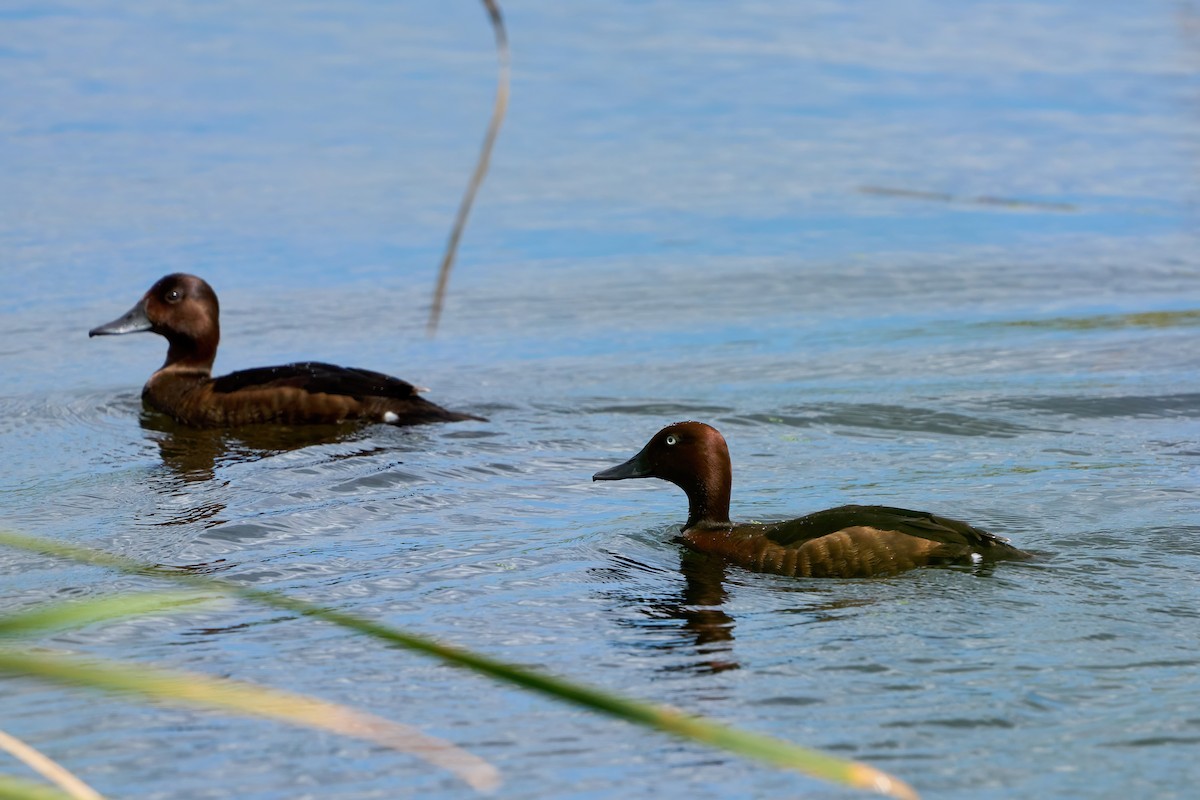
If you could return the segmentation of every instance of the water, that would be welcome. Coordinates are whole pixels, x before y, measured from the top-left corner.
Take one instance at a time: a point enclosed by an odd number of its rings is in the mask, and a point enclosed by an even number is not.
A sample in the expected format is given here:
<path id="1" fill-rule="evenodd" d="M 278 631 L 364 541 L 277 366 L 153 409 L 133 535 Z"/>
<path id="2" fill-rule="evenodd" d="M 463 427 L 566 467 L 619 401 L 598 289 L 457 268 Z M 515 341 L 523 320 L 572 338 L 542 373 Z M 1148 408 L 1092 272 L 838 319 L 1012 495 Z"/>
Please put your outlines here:
<path id="1" fill-rule="evenodd" d="M 4 526 L 275 588 L 524 663 L 874 763 L 911 781 L 928 797 L 1191 797 L 1196 782 L 1200 435 L 1200 272 L 1194 235 L 1197 37 L 1194 10 L 1174 3 L 913 3 L 677 3 L 509 4 L 515 66 L 512 110 L 467 236 L 438 339 L 422 336 L 434 268 L 490 108 L 494 59 L 481 13 L 470 4 L 188 4 L 150 8 L 71 3 L 6 8 L 0 42 L 0 283 L 0 435 Z M 133 620 L 45 637 L 45 646 L 258 681 L 362 707 L 455 741 L 503 770 L 502 798 L 858 796 L 580 712 L 278 612 L 236 603 L 228 608 Z M 154 708 L 7 678 L 0 686 L 6 729 L 43 749 L 113 797 L 463 797 L 463 785 L 414 759 L 351 740 L 258 722 Z M 926 570 L 880 581 L 807 581 L 752 574 L 684 553 L 671 539 L 687 508 L 681 492 L 655 481 L 592 485 L 591 473 L 629 457 L 661 425 L 695 417 L 722 428 L 733 450 L 735 518 L 771 519 L 853 501 L 924 507 L 993 529 L 1043 557 L 983 571 Z M 429 387 L 435 402 L 491 417 L 489 424 L 327 431 L 316 441 L 182 431 L 140 411 L 139 388 L 165 352 L 156 336 L 87 341 L 85 330 L 124 311 L 154 279 L 174 269 L 203 274 L 222 296 L 224 339 L 218 371 L 313 358 L 384 370 Z M 144 586 L 143 580 L 1 552 L 5 610 Z"/>

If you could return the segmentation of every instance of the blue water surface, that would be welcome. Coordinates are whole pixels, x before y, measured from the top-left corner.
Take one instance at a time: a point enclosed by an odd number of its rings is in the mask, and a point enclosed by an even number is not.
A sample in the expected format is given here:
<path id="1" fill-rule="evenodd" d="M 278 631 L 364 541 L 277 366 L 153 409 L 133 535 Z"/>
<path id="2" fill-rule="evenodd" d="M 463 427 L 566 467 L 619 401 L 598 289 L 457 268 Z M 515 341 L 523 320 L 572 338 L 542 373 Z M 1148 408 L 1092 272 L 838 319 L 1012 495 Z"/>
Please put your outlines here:
<path id="1" fill-rule="evenodd" d="M 1200 732 L 1200 589 L 1200 267 L 1195 230 L 1200 24 L 1190 3 L 822 1 L 504 4 L 513 53 L 512 104 L 459 257 L 438 337 L 424 336 L 435 271 L 493 99 L 496 54 L 482 8 L 470 3 L 17 3 L 0 10 L 0 434 L 2 526 L 283 591 L 525 664 L 875 764 L 910 782 L 927 798 L 1192 797 Z M 503 798 L 860 796 L 587 713 L 278 611 L 238 603 L 45 635 L 38 646 L 255 681 L 359 707 L 452 741 L 498 767 Z M 112 798 L 465 797 L 463 783 L 414 757 L 328 734 L 3 679 L 4 729 L 45 751 Z M 686 508 L 678 489 L 653 481 L 593 485 L 590 474 L 627 458 L 665 423 L 702 418 L 724 431 L 734 456 L 734 517 L 776 519 L 846 502 L 891 503 L 961 517 L 1006 536 L 1040 558 L 981 571 L 925 570 L 882 580 L 820 581 L 763 576 L 688 555 L 672 540 Z M 375 426 L 309 438 L 186 432 L 140 409 L 139 388 L 165 354 L 157 336 L 87 340 L 85 331 L 124 312 L 156 278 L 173 270 L 202 274 L 221 295 L 223 339 L 218 372 L 312 358 L 386 371 L 431 388 L 431 399 L 491 421 L 410 429 Z M 154 586 L 148 580 L 2 551 L 3 611 Z"/>

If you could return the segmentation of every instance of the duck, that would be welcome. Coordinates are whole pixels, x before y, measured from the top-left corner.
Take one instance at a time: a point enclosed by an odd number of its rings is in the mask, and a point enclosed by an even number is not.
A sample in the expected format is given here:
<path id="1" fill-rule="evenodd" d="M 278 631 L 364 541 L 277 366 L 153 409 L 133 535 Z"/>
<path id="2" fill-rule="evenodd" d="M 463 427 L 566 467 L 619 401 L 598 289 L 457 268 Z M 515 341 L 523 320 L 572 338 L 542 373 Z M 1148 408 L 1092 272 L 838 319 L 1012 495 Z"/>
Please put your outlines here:
<path id="1" fill-rule="evenodd" d="M 89 330 L 89 337 L 149 332 L 164 336 L 169 346 L 165 362 L 149 379 L 141 392 L 144 405 L 168 415 L 182 425 L 198 428 L 229 428 L 255 424 L 316 425 L 356 421 L 384 423 L 398 426 L 486 419 L 474 415 L 450 411 L 419 396 L 420 388 L 403 380 L 378 372 L 317 362 L 304 362 L 243 370 L 213 378 L 212 369 L 220 339 L 219 304 L 216 293 L 206 281 L 192 274 L 176 273 L 160 278 L 128 312 L 111 322 Z"/>
<path id="2" fill-rule="evenodd" d="M 1012 546 L 1005 539 L 962 521 L 926 512 L 885 506 L 846 505 L 779 522 L 731 522 L 729 515 L 732 469 L 727 442 L 717 429 L 700 421 L 682 421 L 663 428 L 631 459 L 593 475 L 594 482 L 654 477 L 673 483 L 688 495 L 689 517 L 681 529 L 682 542 L 693 550 L 716 555 L 748 570 L 797 577 L 828 578 L 865 578 L 890 576 L 925 566 L 1029 559 L 1033 556 Z"/>

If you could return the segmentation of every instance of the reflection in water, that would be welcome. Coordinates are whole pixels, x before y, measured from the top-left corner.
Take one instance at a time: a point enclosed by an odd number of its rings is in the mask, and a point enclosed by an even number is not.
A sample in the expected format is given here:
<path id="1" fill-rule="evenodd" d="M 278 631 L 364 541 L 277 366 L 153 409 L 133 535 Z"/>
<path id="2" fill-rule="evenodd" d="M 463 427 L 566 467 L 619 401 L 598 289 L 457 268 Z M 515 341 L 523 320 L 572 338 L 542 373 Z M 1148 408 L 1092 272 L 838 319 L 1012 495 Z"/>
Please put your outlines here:
<path id="1" fill-rule="evenodd" d="M 682 549 L 679 570 L 685 582 L 680 589 L 675 581 L 662 596 L 649 596 L 636 590 L 645 588 L 645 579 L 633 572 L 657 574 L 661 571 L 623 555 L 611 554 L 611 567 L 594 573 L 620 582 L 623 587 L 606 592 L 607 596 L 635 609 L 638 613 L 624 622 L 629 626 L 661 634 L 663 620 L 683 623 L 671 627 L 673 635 L 641 641 L 637 646 L 658 651 L 676 651 L 686 656 L 685 660 L 659 659 L 659 670 L 666 672 L 686 671 L 705 674 L 713 674 L 741 668 L 734 649 L 736 619 L 725 609 L 729 599 L 728 572 L 737 569 L 718 556 Z M 811 622 L 836 622 L 844 617 L 840 612 L 874 604 L 878 597 L 848 594 L 840 589 L 848 583 L 839 581 L 781 579 L 777 577 L 745 573 L 746 580 L 735 579 L 732 585 L 745 587 L 748 581 L 774 596 L 785 595 L 790 602 L 778 609 L 779 613 L 802 615 Z M 963 567 L 954 569 L 985 575 L 991 572 Z M 862 581 L 849 582 L 858 586 Z"/>
<path id="2" fill-rule="evenodd" d="M 691 646 L 701 659 L 690 667 L 699 672 L 718 673 L 740 667 L 733 655 L 733 646 L 735 621 L 722 607 L 728 596 L 724 583 L 727 566 L 722 558 L 686 550 L 681 555 L 680 571 L 686 581 L 678 599 L 671 598 L 657 603 L 649 602 L 648 606 L 656 616 L 681 620 Z"/>
<path id="3" fill-rule="evenodd" d="M 686 657 L 683 664 L 670 659 L 659 659 L 663 671 L 689 670 L 704 673 L 716 673 L 739 668 L 732 656 L 734 620 L 722 607 L 728 596 L 724 587 L 726 564 L 721 558 L 686 550 L 682 552 L 680 568 L 684 581 L 681 591 L 674 580 L 669 580 L 662 596 L 647 595 L 646 574 L 664 578 L 668 573 L 622 554 L 609 553 L 609 567 L 590 571 L 605 582 L 618 585 L 602 593 L 622 608 L 632 609 L 633 615 L 621 620 L 620 624 L 660 635 L 638 642 L 636 646 L 659 651 L 681 651 Z M 662 637 L 663 621 L 682 621 L 682 627 L 671 624 L 667 637 Z M 690 658 L 693 653 L 700 658 Z"/>
<path id="4" fill-rule="evenodd" d="M 203 576 L 215 575 L 232 569 L 238 565 L 223 558 L 219 558 L 212 561 L 192 564 L 173 565 L 169 564 L 156 564 L 146 570 L 147 575 L 163 574 L 172 575 L 183 573 Z"/>
<path id="5" fill-rule="evenodd" d="M 148 439 L 157 444 L 166 472 L 148 488 L 160 499 L 160 512 L 149 515 L 161 518 L 154 525 L 169 527 L 199 526 L 204 529 L 230 530 L 223 515 L 226 509 L 227 485 L 218 479 L 218 468 L 234 464 L 254 462 L 310 446 L 350 440 L 363 426 L 352 424 L 293 427 L 273 425 L 249 426 L 231 429 L 199 429 L 182 426 L 166 415 L 144 409 L 139 421 Z M 238 564 L 219 557 L 210 562 L 187 564 L 157 564 L 152 570 L 175 573 L 214 574 L 233 569 Z M 327 453 L 324 458 L 333 461 L 381 452 L 384 448 L 372 446 L 345 453 Z"/>
<path id="6" fill-rule="evenodd" d="M 279 614 L 260 619 L 221 626 L 212 626 L 198 627 L 182 632 L 180 636 L 194 638 L 210 638 L 215 636 L 234 633 L 255 628 L 289 622 L 299 618 L 296 614 Z"/>
<path id="7" fill-rule="evenodd" d="M 157 444 L 165 466 L 182 482 L 212 481 L 217 465 L 252 461 L 309 446 L 336 442 L 361 429 L 360 425 L 349 423 L 338 425 L 311 425 L 300 427 L 276 425 L 261 425 L 227 429 L 199 429 L 182 426 L 166 415 L 146 410 L 141 414 L 140 423 L 148 438 Z"/>

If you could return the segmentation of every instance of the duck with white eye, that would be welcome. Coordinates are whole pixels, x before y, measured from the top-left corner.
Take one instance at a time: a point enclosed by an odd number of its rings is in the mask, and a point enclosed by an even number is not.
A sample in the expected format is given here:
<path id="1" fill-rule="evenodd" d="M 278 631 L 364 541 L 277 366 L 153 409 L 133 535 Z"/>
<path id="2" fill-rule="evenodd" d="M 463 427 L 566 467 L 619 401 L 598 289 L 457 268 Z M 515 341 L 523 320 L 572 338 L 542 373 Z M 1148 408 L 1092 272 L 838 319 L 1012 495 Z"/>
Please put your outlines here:
<path id="1" fill-rule="evenodd" d="M 595 481 L 655 477 L 672 483 L 684 490 L 689 502 L 689 516 L 681 531 L 685 544 L 698 551 L 718 555 L 749 570 L 800 577 L 857 578 L 894 575 L 918 567 L 951 564 L 976 564 L 988 561 L 1029 559 L 1031 555 L 1010 545 L 1006 540 L 964 522 L 926 512 L 883 506 L 847 505 L 776 523 L 734 523 L 729 517 L 732 468 L 726 440 L 713 426 L 688 420 L 662 428 L 631 460 L 593 475 Z"/>

